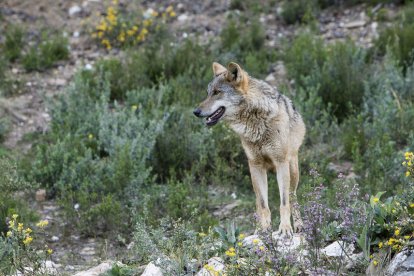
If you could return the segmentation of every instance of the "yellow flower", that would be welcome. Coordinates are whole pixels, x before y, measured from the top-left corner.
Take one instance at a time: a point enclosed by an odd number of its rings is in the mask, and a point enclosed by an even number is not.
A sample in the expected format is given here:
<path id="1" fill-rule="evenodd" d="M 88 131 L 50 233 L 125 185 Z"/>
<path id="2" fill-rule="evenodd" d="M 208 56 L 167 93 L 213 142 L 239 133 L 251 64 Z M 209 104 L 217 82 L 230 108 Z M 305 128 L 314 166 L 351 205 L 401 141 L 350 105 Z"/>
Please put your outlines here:
<path id="1" fill-rule="evenodd" d="M 394 233 L 395 236 L 398 236 L 400 233 L 400 229 L 397 228 Z"/>
<path id="2" fill-rule="evenodd" d="M 11 220 L 10 222 L 9 220 L 9 227 L 12 228 L 15 226 L 15 220 Z"/>
<path id="3" fill-rule="evenodd" d="M 375 203 L 379 202 L 379 198 L 378 197 L 374 197 L 373 200 L 374 204 Z"/>
<path id="4" fill-rule="evenodd" d="M 49 248 L 48 250 L 47 248 L 47 252 L 50 256 L 53 252 L 53 250 Z"/>
<path id="5" fill-rule="evenodd" d="M 176 15 L 177 14 L 173 11 L 172 11 L 169 13 L 170 17 L 175 17 Z"/>
<path id="6" fill-rule="evenodd" d="M 241 233 L 242 234 L 239 234 L 238 238 L 239 240 L 243 240 L 245 238 L 245 234 Z"/>
<path id="7" fill-rule="evenodd" d="M 411 171 L 407 171 L 405 174 L 406 177 L 409 177 L 411 173 L 409 172 Z"/>
<path id="8" fill-rule="evenodd" d="M 18 214 L 13 214 L 12 216 L 13 220 L 16 220 L 18 218 Z"/>
<path id="9" fill-rule="evenodd" d="M 414 208 L 414 203 L 410 203 L 409 207 L 410 206 L 412 208 Z"/>
<path id="10" fill-rule="evenodd" d="M 30 235 L 31 232 L 32 234 L 32 229 L 30 228 L 25 229 L 23 232 L 25 233 L 23 234 Z"/>
<path id="11" fill-rule="evenodd" d="M 234 247 L 232 247 L 228 249 L 225 253 L 226 255 L 230 257 L 234 257 L 236 254 Z"/>
<path id="12" fill-rule="evenodd" d="M 148 27 L 149 26 L 152 24 L 152 20 L 151 19 L 147 19 L 143 21 L 143 23 L 144 27 Z"/>
<path id="13" fill-rule="evenodd" d="M 98 32 L 97 36 L 98 38 L 102 38 L 104 33 L 102 32 Z"/>
<path id="14" fill-rule="evenodd" d="M 204 237 L 207 236 L 204 232 L 200 232 L 199 235 L 200 237 Z M 137 108 L 136 104 L 135 106 L 134 104 L 132 107 L 133 110 L 136 110 Z"/>
<path id="15" fill-rule="evenodd" d="M 264 252 L 265 248 L 264 246 L 260 246 L 259 248 L 262 252 L 263 250 Z"/>
<path id="16" fill-rule="evenodd" d="M 12 236 L 12 232 L 10 231 L 9 230 L 6 234 L 6 237 L 11 237 Z"/>
<path id="17" fill-rule="evenodd" d="M 167 7 L 166 12 L 169 13 L 173 11 L 173 7 L 171 5 Z"/>
<path id="18" fill-rule="evenodd" d="M 383 242 L 380 242 L 378 245 L 379 248 L 381 249 L 383 246 Z"/>
<path id="19" fill-rule="evenodd" d="M 141 34 L 145 36 L 147 33 L 148 35 L 148 29 L 144 28 L 141 30 Z"/>
<path id="20" fill-rule="evenodd" d="M 23 223 L 18 223 L 18 228 L 17 229 L 20 233 L 23 229 Z"/>
<path id="21" fill-rule="evenodd" d="M 408 161 L 412 156 L 413 158 L 414 153 L 413 155 L 413 152 L 405 152 L 405 157 Z"/>
<path id="22" fill-rule="evenodd" d="M 253 242 L 254 244 L 258 244 L 259 243 L 259 239 L 254 239 Z"/>
<path id="23" fill-rule="evenodd" d="M 155 11 L 153 11 L 151 15 L 154 17 L 157 17 L 159 13 Z"/>
<path id="24" fill-rule="evenodd" d="M 133 36 L 135 34 L 135 30 L 131 29 L 127 31 L 127 35 L 129 36 Z"/>
<path id="25" fill-rule="evenodd" d="M 238 242 L 237 245 L 240 247 L 243 245 L 242 242 Z"/>
<path id="26" fill-rule="evenodd" d="M 378 265 L 378 261 L 376 260 L 374 260 L 373 263 L 374 266 L 377 266 Z"/>
<path id="27" fill-rule="evenodd" d="M 404 238 L 404 239 L 408 239 L 406 240 L 410 239 L 410 236 L 409 235 L 405 235 Z"/>
<path id="28" fill-rule="evenodd" d="M 393 238 L 390 238 L 387 243 L 389 245 L 391 245 L 398 240 L 395 239 Z"/>
<path id="29" fill-rule="evenodd" d="M 373 255 L 372 254 L 368 257 L 371 259 L 373 259 Z"/>
<path id="30" fill-rule="evenodd" d="M 119 1 L 120 0 L 112 0 L 112 4 L 115 5 L 117 5 Z"/>
<path id="31" fill-rule="evenodd" d="M 94 138 L 93 134 L 89 134 L 88 137 L 88 139 L 93 139 Z"/>
<path id="32" fill-rule="evenodd" d="M 23 241 L 24 244 L 26 245 L 30 244 L 33 240 L 33 239 L 31 236 L 27 236 Z"/>
<path id="33" fill-rule="evenodd" d="M 46 220 L 42 220 L 40 221 L 35 225 L 38 227 L 43 228 L 49 224 L 50 223 Z"/>

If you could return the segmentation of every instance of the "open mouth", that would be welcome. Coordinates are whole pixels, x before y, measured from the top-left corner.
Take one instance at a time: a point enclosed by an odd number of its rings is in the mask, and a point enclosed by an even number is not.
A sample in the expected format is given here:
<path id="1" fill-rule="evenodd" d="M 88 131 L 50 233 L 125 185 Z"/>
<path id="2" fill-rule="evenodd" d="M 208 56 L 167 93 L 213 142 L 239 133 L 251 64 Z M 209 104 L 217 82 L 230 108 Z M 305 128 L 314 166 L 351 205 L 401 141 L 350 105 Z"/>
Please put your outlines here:
<path id="1" fill-rule="evenodd" d="M 211 115 L 206 118 L 206 122 L 207 126 L 211 126 L 215 125 L 224 114 L 225 113 L 225 109 L 224 107 L 220 107 Z"/>

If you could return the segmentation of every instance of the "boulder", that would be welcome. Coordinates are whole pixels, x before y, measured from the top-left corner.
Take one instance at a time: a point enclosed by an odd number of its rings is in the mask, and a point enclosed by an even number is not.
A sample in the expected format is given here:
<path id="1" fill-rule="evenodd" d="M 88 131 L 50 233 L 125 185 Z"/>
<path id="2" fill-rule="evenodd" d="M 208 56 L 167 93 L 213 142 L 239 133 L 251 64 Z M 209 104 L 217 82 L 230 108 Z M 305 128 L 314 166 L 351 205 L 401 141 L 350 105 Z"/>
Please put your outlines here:
<path id="1" fill-rule="evenodd" d="M 150 262 L 146 267 L 142 275 L 140 276 L 162 276 L 163 274 L 160 268 L 157 266 L 152 262 Z"/>

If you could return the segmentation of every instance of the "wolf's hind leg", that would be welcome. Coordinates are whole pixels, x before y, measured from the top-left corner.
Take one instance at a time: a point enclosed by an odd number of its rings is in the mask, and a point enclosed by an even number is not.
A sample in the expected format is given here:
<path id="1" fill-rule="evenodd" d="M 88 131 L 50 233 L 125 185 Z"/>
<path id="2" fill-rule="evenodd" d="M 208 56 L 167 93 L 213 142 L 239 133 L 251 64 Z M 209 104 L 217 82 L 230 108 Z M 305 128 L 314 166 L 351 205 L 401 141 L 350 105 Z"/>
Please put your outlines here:
<path id="1" fill-rule="evenodd" d="M 299 180 L 299 176 L 298 157 L 297 154 L 293 155 L 289 163 L 290 169 L 290 191 L 292 196 L 291 201 L 291 207 L 293 219 L 294 232 L 301 232 L 303 229 L 303 221 L 302 221 L 298 203 L 297 200 L 297 196 L 296 191 L 298 186 Z"/>
<path id="2" fill-rule="evenodd" d="M 249 167 L 253 186 L 256 197 L 256 206 L 257 214 L 259 217 L 260 226 L 262 230 L 266 230 L 270 228 L 271 219 L 271 215 L 270 210 L 268 206 L 268 191 L 267 174 L 266 170 L 262 165 L 249 161 Z"/>
<path id="3" fill-rule="evenodd" d="M 280 220 L 279 233 L 283 236 L 292 236 L 293 233 L 290 220 L 291 215 L 289 193 L 290 185 L 290 181 L 289 162 L 281 162 L 276 165 L 277 176 L 277 180 L 279 188 L 280 198 Z"/>

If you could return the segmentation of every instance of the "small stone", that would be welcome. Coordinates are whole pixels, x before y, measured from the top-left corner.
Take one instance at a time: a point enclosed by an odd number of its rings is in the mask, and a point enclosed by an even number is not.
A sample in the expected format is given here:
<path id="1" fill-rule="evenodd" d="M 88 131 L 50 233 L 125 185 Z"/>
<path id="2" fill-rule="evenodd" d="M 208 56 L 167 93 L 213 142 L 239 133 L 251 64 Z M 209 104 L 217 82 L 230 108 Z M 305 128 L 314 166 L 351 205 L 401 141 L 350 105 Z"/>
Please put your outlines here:
<path id="1" fill-rule="evenodd" d="M 70 8 L 69 9 L 68 14 L 69 12 L 69 16 L 73 16 L 81 12 L 81 10 L 82 10 L 80 6 L 76 5 L 74 6 L 73 6 Z"/>
<path id="2" fill-rule="evenodd" d="M 214 258 L 210 258 L 207 262 L 207 265 L 210 266 L 221 275 L 223 274 L 219 273 L 225 269 L 224 261 L 221 258 L 217 257 L 212 257 Z M 203 267 L 196 275 L 197 276 L 210 276 L 212 275 L 207 269 Z"/>
<path id="3" fill-rule="evenodd" d="M 187 38 L 188 36 L 188 35 L 185 31 L 182 35 L 183 38 Z"/>
<path id="4" fill-rule="evenodd" d="M 92 70 L 93 68 L 93 66 L 92 65 L 88 63 L 89 64 L 86 64 L 84 68 L 86 69 L 84 70 Z"/>
<path id="5" fill-rule="evenodd" d="M 92 247 L 86 246 L 88 247 L 84 247 L 80 252 L 81 255 L 85 255 L 90 256 L 95 255 L 95 249 Z"/>
<path id="6" fill-rule="evenodd" d="M 80 32 L 79 31 L 75 31 L 74 33 L 73 31 L 73 37 L 78 38 L 80 36 Z"/>
<path id="7" fill-rule="evenodd" d="M 108 272 L 108 271 L 112 269 L 113 263 L 112 261 L 107 261 L 102 263 L 97 266 L 91 268 L 85 271 L 82 271 L 75 274 L 72 276 L 96 276 L 101 275 Z"/>
<path id="8" fill-rule="evenodd" d="M 265 79 L 266 82 L 272 83 L 276 81 L 276 79 L 273 74 L 269 74 Z"/>
<path id="9" fill-rule="evenodd" d="M 340 242 L 336 241 L 321 250 L 322 253 L 329 257 L 343 257 L 351 254 L 354 250 L 354 245 L 352 244 L 347 244 L 344 242 Z"/>
<path id="10" fill-rule="evenodd" d="M 162 276 L 163 274 L 160 268 L 156 266 L 153 262 L 151 262 L 146 266 L 145 270 L 141 276 Z"/>
<path id="11" fill-rule="evenodd" d="M 292 237 L 293 238 L 289 239 L 283 237 L 277 232 L 273 232 L 272 235 L 273 241 L 274 239 L 275 244 L 277 244 L 278 251 L 282 253 L 286 253 L 296 251 L 298 251 L 301 246 L 303 247 L 303 246 L 306 242 L 304 238 L 304 237 L 299 234 L 295 233 Z M 307 251 L 302 251 L 302 255 L 307 255 Z"/>
<path id="12" fill-rule="evenodd" d="M 17 68 L 12 68 L 12 73 L 14 74 L 18 74 L 19 73 L 19 69 Z"/>
<path id="13" fill-rule="evenodd" d="M 187 20 L 188 19 L 188 15 L 184 14 L 182 14 L 178 16 L 177 20 L 182 22 Z"/>
<path id="14" fill-rule="evenodd" d="M 343 28 L 347 28 L 349 29 L 362 27 L 366 25 L 366 21 L 364 20 L 358 20 L 350 22 L 344 24 Z"/>
<path id="15" fill-rule="evenodd" d="M 53 242 L 55 242 L 59 241 L 59 237 L 55 236 L 52 236 L 51 241 Z"/>
<path id="16" fill-rule="evenodd" d="M 37 191 L 36 192 L 35 197 L 36 201 L 41 202 L 45 201 L 46 199 L 46 191 L 45 189 L 41 189 Z"/>

